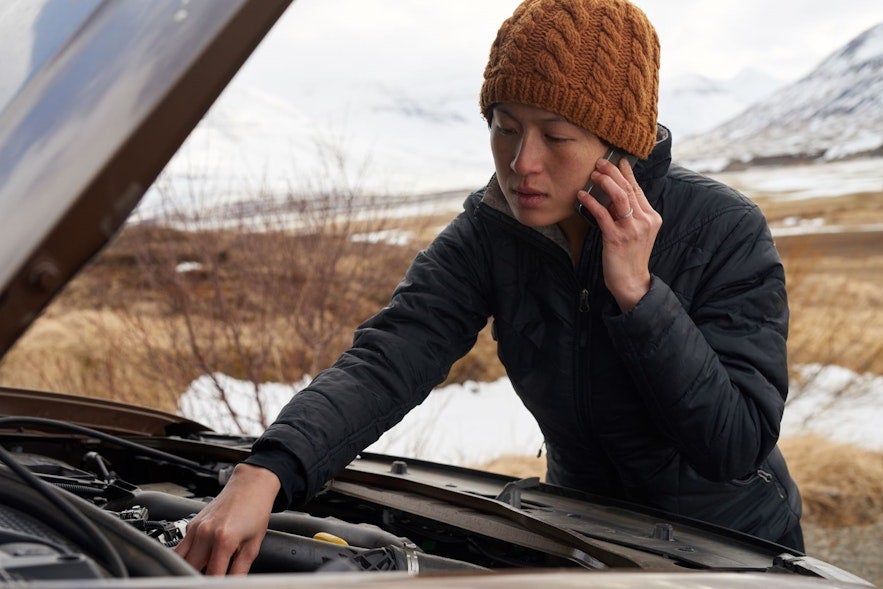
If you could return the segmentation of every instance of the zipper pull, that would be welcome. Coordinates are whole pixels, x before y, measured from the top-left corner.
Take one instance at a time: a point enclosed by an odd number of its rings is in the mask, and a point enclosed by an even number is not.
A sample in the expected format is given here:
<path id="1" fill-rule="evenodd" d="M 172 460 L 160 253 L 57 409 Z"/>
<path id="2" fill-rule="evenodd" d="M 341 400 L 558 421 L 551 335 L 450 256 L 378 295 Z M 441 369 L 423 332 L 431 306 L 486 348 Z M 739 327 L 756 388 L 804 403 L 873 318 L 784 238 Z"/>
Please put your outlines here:
<path id="1" fill-rule="evenodd" d="M 774 482 L 774 478 L 772 474 L 764 470 L 758 469 L 757 473 L 759 477 L 768 483 Z M 780 484 L 776 483 L 775 486 L 777 492 L 780 498 L 786 499 L 786 495 L 783 488 Z"/>
<path id="2" fill-rule="evenodd" d="M 544 440 L 539 448 L 537 453 L 536 458 L 540 458 L 542 456 L 543 448 L 544 448 L 546 444 L 545 440 Z"/>
<path id="3" fill-rule="evenodd" d="M 583 289 L 580 293 L 579 311 L 584 313 L 590 311 L 589 300 L 589 293 L 587 289 Z"/>

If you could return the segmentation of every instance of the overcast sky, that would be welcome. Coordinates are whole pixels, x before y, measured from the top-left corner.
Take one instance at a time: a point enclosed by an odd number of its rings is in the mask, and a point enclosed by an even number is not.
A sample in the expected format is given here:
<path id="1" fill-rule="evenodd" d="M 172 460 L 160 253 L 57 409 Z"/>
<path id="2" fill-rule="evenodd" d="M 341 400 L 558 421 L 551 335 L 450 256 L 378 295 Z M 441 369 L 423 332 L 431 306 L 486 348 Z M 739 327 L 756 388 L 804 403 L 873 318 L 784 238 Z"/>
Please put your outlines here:
<path id="1" fill-rule="evenodd" d="M 231 84 L 223 116 L 216 116 L 201 142 L 193 139 L 188 142 L 193 158 L 180 157 L 182 176 L 188 177 L 196 161 L 207 161 L 212 177 L 239 174 L 285 185 L 292 178 L 330 177 L 324 166 L 331 160 L 317 149 L 317 141 L 339 149 L 347 168 L 345 176 L 361 187 L 396 192 L 424 192 L 481 185 L 492 169 L 485 125 L 478 108 L 478 95 L 489 50 L 500 25 L 517 7 L 519 0 L 295 0 Z M 870 27 L 883 22 L 882 0 L 657 0 L 639 0 L 661 36 L 663 94 L 667 79 L 689 73 L 727 80 L 752 67 L 784 83 L 795 81 L 813 69 L 822 59 Z M 688 108 L 698 122 L 703 109 L 720 119 L 713 103 Z M 664 121 L 680 134 L 679 119 L 668 112 Z"/>
<path id="2" fill-rule="evenodd" d="M 414 83 L 443 82 L 446 76 L 469 76 L 479 82 L 491 43 L 502 20 L 509 16 L 519 2 L 514 0 L 295 0 L 261 47 L 242 77 L 261 81 L 261 85 L 285 95 L 305 77 L 320 84 L 321 80 L 352 76 L 355 71 L 384 72 L 397 79 L 414 79 Z M 868 28 L 883 21 L 883 3 L 879 0 L 642 0 L 637 2 L 657 28 L 662 44 L 662 79 L 687 73 L 697 73 L 716 78 L 731 78 L 744 68 L 755 68 L 786 81 L 795 80 L 813 68 L 821 59 Z"/>

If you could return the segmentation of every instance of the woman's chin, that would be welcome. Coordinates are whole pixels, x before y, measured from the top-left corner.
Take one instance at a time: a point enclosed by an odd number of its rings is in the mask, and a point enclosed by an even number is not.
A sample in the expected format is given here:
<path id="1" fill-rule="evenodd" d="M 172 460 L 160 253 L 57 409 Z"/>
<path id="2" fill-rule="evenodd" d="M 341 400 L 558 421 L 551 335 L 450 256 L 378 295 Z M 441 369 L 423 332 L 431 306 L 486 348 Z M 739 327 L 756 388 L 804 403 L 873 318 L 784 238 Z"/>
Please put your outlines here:
<path id="1" fill-rule="evenodd" d="M 554 215 L 547 211 L 543 211 L 534 209 L 527 210 L 521 209 L 515 212 L 515 218 L 522 224 L 532 228 L 536 228 L 554 225 L 561 221 L 561 215 Z"/>

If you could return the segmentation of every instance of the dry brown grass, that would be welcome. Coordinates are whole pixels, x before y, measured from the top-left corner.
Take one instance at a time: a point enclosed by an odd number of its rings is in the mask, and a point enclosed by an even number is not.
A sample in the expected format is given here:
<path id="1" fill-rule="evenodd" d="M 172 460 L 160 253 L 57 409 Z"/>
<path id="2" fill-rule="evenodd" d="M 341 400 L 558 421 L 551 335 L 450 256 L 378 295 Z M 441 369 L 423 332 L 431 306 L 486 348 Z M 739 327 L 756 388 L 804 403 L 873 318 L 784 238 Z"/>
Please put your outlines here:
<path id="1" fill-rule="evenodd" d="M 840 276 L 832 277 L 809 275 L 794 283 L 789 292 L 792 319 L 789 340 L 789 354 L 792 365 L 809 363 L 834 364 L 846 367 L 860 374 L 867 372 L 883 375 L 883 296 L 878 286 Z"/>
<path id="2" fill-rule="evenodd" d="M 883 515 L 883 452 L 873 452 L 849 445 L 836 443 L 814 436 L 802 436 L 782 440 L 781 449 L 787 460 L 793 477 L 798 484 L 803 498 L 805 520 L 824 527 L 837 527 L 875 524 Z"/>
<path id="3" fill-rule="evenodd" d="M 779 237 L 776 241 L 785 265 L 791 318 L 789 341 L 789 353 L 792 365 L 802 363 L 838 364 L 859 373 L 870 372 L 883 375 L 883 246 L 883 232 L 857 232 L 851 233 Z"/>
<path id="4" fill-rule="evenodd" d="M 771 224 L 775 224 L 787 218 L 817 219 L 822 217 L 827 225 L 856 225 L 880 223 L 883 213 L 878 209 L 883 199 L 883 192 L 877 192 L 831 197 L 822 197 L 806 199 L 782 199 L 777 196 L 769 197 L 759 194 L 752 195 L 764 211 Z"/>
<path id="5" fill-rule="evenodd" d="M 883 236 L 883 231 L 861 231 L 779 236 L 775 241 L 785 264 L 791 319 L 789 342 L 790 365 L 811 363 L 836 364 L 860 373 L 883 374 Z M 759 199 L 759 204 L 773 227 L 781 224 L 784 219 L 797 217 L 805 219 L 824 218 L 826 225 L 847 226 L 883 225 L 883 192 L 831 198 L 816 198 L 805 200 L 779 200 Z"/>
<path id="6" fill-rule="evenodd" d="M 44 315 L 0 363 L 0 379 L 7 386 L 64 392 L 137 404 L 174 412 L 177 408 L 177 389 L 168 389 L 158 386 L 157 380 L 144 370 L 145 355 L 141 342 L 131 336 L 128 317 L 116 310 L 106 309 L 71 309 L 60 313 L 53 309 Z M 190 380 L 180 379 L 181 386 L 186 387 Z"/>

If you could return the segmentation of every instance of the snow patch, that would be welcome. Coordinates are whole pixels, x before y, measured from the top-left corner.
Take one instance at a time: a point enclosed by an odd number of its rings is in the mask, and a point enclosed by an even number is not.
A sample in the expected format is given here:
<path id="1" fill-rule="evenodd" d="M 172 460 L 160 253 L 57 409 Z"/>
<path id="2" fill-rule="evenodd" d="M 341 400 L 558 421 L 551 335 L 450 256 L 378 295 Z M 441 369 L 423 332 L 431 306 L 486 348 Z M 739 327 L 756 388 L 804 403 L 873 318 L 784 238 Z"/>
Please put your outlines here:
<path id="1" fill-rule="evenodd" d="M 858 374 L 843 367 L 813 364 L 798 367 L 799 379 L 792 384 L 790 398 L 785 411 L 782 423 L 782 437 L 811 433 L 839 442 L 846 443 L 877 451 L 883 451 L 883 377 L 870 374 Z"/>
<path id="2" fill-rule="evenodd" d="M 201 270 L 204 267 L 201 263 L 193 261 L 186 261 L 180 263 L 176 266 L 175 271 L 179 273 L 187 273 Z"/>
<path id="3" fill-rule="evenodd" d="M 493 382 L 470 382 L 439 387 L 419 406 L 367 448 L 368 451 L 462 465 L 478 465 L 505 454 L 533 455 L 541 447 L 543 437 L 534 419 L 518 398 L 507 377 Z M 798 368 L 799 378 L 791 383 L 791 392 L 782 423 L 782 437 L 811 434 L 873 450 L 883 451 L 883 377 L 867 374 L 862 375 L 838 366 L 807 365 Z M 263 431 L 259 408 L 263 408 L 264 417 L 271 422 L 291 397 L 310 383 L 308 376 L 293 384 L 267 383 L 256 385 L 219 374 L 197 378 L 180 398 L 179 411 L 181 415 L 206 425 L 219 432 L 258 435 Z M 236 420 L 231 415 L 226 404 L 235 412 Z"/>
<path id="4" fill-rule="evenodd" d="M 376 244 L 381 243 L 389 245 L 400 246 L 408 245 L 415 236 L 413 232 L 398 230 L 383 230 L 373 232 L 350 235 L 350 241 L 357 243 L 365 243 Z"/>

